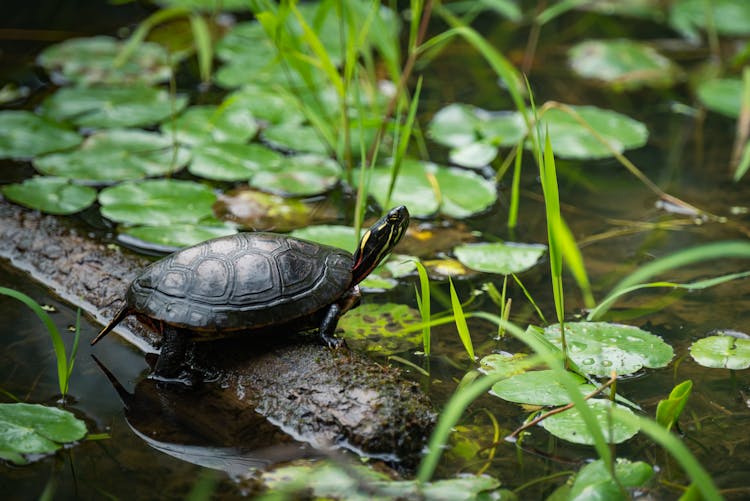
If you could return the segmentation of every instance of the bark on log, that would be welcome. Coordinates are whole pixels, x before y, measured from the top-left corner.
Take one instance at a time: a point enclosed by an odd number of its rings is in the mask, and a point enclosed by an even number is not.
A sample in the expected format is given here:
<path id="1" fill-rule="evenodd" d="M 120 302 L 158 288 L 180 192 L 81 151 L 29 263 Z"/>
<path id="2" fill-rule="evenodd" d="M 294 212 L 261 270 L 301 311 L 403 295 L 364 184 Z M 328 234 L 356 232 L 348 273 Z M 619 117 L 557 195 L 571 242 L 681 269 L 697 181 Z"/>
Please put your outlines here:
<path id="1" fill-rule="evenodd" d="M 226 340 L 202 343 L 191 362 L 202 372 L 216 376 L 210 387 L 212 398 L 220 399 L 224 409 L 236 409 L 238 414 L 254 409 L 290 435 L 318 446 L 329 444 L 342 446 L 374 456 L 397 458 L 408 464 L 416 460 L 436 419 L 428 400 L 415 383 L 404 380 L 397 369 L 381 367 L 363 356 L 346 350 L 334 351 L 315 343 L 290 337 L 289 344 L 263 347 L 256 341 Z M 0 256 L 31 275 L 73 306 L 79 307 L 101 323 L 108 321 L 120 305 L 126 289 L 130 282 L 149 261 L 145 258 L 118 247 L 102 245 L 86 235 L 86 230 L 65 219 L 46 215 L 19 207 L 0 199 Z M 156 352 L 160 338 L 131 316 L 114 331 L 145 352 Z"/>

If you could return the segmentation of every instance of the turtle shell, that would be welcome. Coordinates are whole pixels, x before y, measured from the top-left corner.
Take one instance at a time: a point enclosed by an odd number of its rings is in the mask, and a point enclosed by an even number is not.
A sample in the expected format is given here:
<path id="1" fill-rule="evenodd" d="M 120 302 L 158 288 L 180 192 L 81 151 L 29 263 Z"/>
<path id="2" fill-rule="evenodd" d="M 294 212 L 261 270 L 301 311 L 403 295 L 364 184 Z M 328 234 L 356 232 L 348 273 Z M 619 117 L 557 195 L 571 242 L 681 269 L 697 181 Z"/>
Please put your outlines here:
<path id="1" fill-rule="evenodd" d="M 351 287 L 353 256 L 347 252 L 336 248 L 272 233 L 240 233 L 205 242 L 170 255 L 150 265 L 132 282 L 127 295 L 128 306 L 135 312 L 177 327 L 211 333 L 256 329 L 266 326 L 286 323 L 315 313 L 338 300 Z"/>

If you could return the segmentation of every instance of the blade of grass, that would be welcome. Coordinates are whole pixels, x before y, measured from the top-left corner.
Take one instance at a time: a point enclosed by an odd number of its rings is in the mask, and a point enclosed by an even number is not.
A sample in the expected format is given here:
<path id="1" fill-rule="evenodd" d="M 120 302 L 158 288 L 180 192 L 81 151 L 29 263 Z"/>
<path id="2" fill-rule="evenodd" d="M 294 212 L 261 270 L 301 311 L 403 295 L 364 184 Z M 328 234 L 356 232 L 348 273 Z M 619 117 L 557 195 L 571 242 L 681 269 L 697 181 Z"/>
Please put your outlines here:
<path id="1" fill-rule="evenodd" d="M 459 336 L 471 361 L 474 362 L 475 357 L 473 345 L 462 306 L 455 289 L 453 281 L 449 278 L 451 301 L 455 322 Z"/>
<path id="2" fill-rule="evenodd" d="M 190 23 L 197 54 L 199 72 L 203 83 L 208 84 L 211 80 L 213 53 L 213 49 L 210 31 L 208 25 L 203 17 L 197 14 L 190 15 Z"/>
<path id="3" fill-rule="evenodd" d="M 141 22 L 121 49 L 113 63 L 115 67 L 121 66 L 128 60 L 138 47 L 144 41 L 148 34 L 152 29 L 160 24 L 177 18 L 190 16 L 191 11 L 183 7 L 172 7 L 158 10 Z"/>
<path id="4" fill-rule="evenodd" d="M 575 280 L 581 292 L 585 304 L 587 308 L 591 308 L 595 306 L 596 302 L 593 295 L 581 252 L 569 227 L 562 216 L 559 221 L 558 231 L 556 233 L 562 252 L 563 258 Z"/>
<path id="5" fill-rule="evenodd" d="M 512 274 L 512 276 L 521 289 L 527 299 L 532 306 L 542 322 L 545 326 L 548 323 L 541 310 L 538 306 L 529 292 L 525 287 L 518 276 L 516 274 Z"/>
<path id="6" fill-rule="evenodd" d="M 520 182 L 524 140 L 522 139 L 516 147 L 514 167 L 510 193 L 510 201 L 508 215 L 508 228 L 511 233 L 517 228 L 518 212 L 520 201 Z"/>
<path id="7" fill-rule="evenodd" d="M 415 291 L 417 295 L 418 306 L 423 324 L 422 334 L 423 342 L 423 350 L 426 357 L 429 357 L 431 350 L 431 332 L 430 328 L 431 314 L 431 300 L 429 278 L 426 270 L 423 264 L 418 261 L 414 261 L 418 272 L 420 285 L 420 291 Z"/>

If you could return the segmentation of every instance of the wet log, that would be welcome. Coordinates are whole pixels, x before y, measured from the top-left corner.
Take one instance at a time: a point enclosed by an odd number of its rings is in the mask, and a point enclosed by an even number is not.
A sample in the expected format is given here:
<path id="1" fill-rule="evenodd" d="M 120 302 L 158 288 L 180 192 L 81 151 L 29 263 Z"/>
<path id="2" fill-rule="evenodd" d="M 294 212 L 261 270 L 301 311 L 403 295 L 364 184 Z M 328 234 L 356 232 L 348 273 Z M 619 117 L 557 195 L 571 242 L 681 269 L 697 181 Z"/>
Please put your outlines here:
<path id="1" fill-rule="evenodd" d="M 434 423 L 435 417 L 428 400 L 415 383 L 404 379 L 397 369 L 380 366 L 362 355 L 348 350 L 332 350 L 313 341 L 294 336 L 283 336 L 287 343 L 261 346 L 258 342 L 232 339 L 199 343 L 190 362 L 213 381 L 208 383 L 212 398 L 222 402 L 221 407 L 228 418 L 253 410 L 294 438 L 310 443 L 317 447 L 340 446 L 368 455 L 401 462 L 407 466 L 416 460 Z M 68 220 L 25 209 L 0 199 L 0 257 L 8 260 L 17 268 L 24 270 L 71 305 L 79 307 L 100 323 L 108 321 L 120 306 L 127 285 L 150 260 L 120 247 L 102 244 L 89 236 L 86 228 Z M 158 351 L 160 336 L 131 316 L 114 331 L 146 353 Z"/>

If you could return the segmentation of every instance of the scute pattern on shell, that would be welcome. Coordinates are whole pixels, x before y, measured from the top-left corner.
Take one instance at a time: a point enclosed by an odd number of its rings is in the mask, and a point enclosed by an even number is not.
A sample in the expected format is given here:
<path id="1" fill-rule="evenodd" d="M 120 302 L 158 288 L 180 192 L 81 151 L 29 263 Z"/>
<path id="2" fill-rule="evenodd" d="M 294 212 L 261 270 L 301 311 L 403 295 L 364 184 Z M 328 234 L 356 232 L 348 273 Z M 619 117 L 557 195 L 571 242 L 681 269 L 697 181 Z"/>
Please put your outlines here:
<path id="1" fill-rule="evenodd" d="M 203 243 L 178 252 L 151 265 L 134 281 L 128 292 L 127 301 L 136 312 L 172 325 L 197 331 L 218 332 L 258 328 L 273 324 L 282 323 L 314 313 L 339 299 L 349 289 L 352 276 L 352 256 L 348 252 L 335 248 L 271 233 L 241 233 Z"/>

